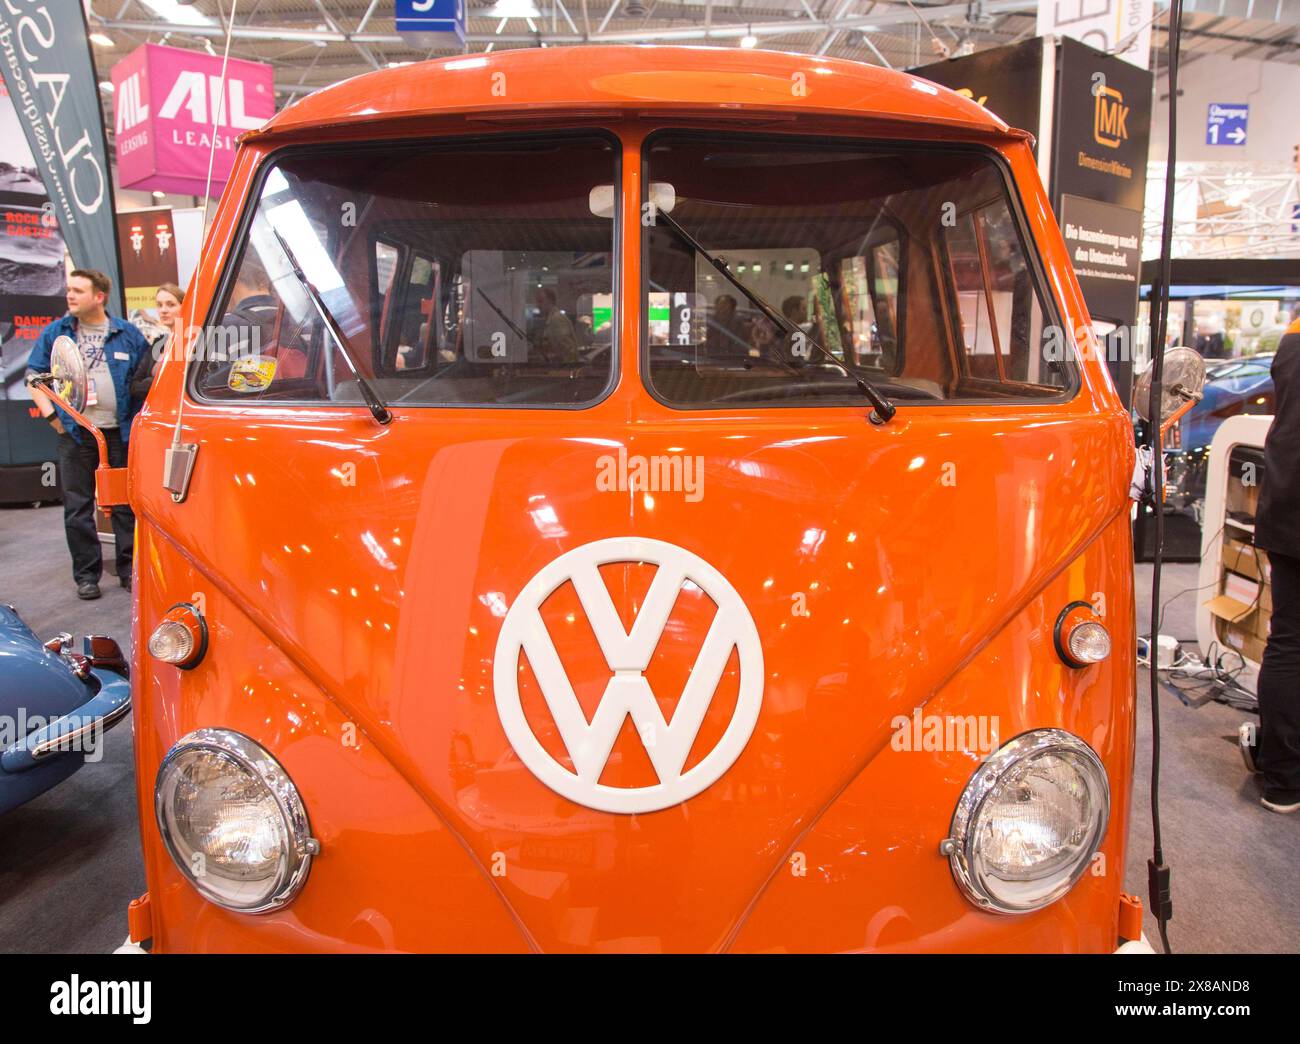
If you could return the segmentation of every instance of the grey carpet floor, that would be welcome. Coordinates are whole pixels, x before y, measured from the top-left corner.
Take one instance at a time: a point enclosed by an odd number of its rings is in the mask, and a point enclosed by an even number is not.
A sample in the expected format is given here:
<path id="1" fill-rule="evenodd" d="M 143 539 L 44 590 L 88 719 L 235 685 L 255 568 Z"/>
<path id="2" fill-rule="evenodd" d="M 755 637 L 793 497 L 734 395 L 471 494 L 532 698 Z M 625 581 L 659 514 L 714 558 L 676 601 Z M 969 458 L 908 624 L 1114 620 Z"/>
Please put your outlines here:
<path id="1" fill-rule="evenodd" d="M 1259 807 L 1256 785 L 1246 777 L 1235 747 L 1235 728 L 1246 716 L 1214 702 L 1193 710 L 1170 693 L 1162 693 L 1162 821 L 1166 861 L 1173 867 L 1174 918 L 1168 929 L 1174 952 L 1300 952 L 1300 815 L 1278 816 Z M 106 952 L 125 937 L 125 906 L 145 890 L 134 791 L 130 725 L 126 722 L 107 735 L 105 758 L 28 804 L 0 818 L 0 952 Z M 102 600 L 88 603 L 75 599 L 59 508 L 0 509 L 0 601 L 13 603 L 37 634 L 103 632 L 125 641 L 130 625 L 130 597 L 106 575 Z M 1146 671 L 1138 679 L 1138 754 L 1125 882 L 1127 890 L 1146 899 L 1146 862 L 1152 846 L 1149 808 L 1150 730 Z M 1198 592 L 1188 590 L 1167 605 L 1164 632 L 1192 639 Z M 1196 585 L 1195 565 L 1166 566 L 1163 599 Z M 1137 566 L 1140 630 L 1146 629 L 1151 567 Z M 1147 932 L 1155 940 L 1155 926 L 1148 913 Z"/>
<path id="2" fill-rule="evenodd" d="M 122 943 L 126 935 L 126 905 L 145 891 L 135 795 L 131 723 L 129 718 L 106 734 L 104 757 L 32 801 L 0 817 L 0 953 L 106 953 Z M 78 646 L 84 633 L 103 633 L 115 637 L 129 655 L 131 597 L 107 572 L 101 582 L 103 598 L 87 603 L 76 598 L 59 506 L 38 508 L 0 508 L 0 601 L 13 605 L 36 634 L 43 639 L 64 630 L 73 634 Z"/>
<path id="3" fill-rule="evenodd" d="M 1236 745 L 1237 725 L 1258 718 L 1212 701 L 1194 709 L 1163 688 L 1160 699 L 1162 750 L 1160 809 L 1165 862 L 1170 866 L 1174 915 L 1168 927 L 1173 952 L 1300 953 L 1300 813 L 1283 817 L 1259 806 L 1260 791 L 1243 767 Z M 1147 901 L 1147 863 L 1152 843 L 1150 800 L 1151 729 L 1148 673 L 1141 669 L 1138 681 L 1138 741 L 1125 889 Z M 1197 566 L 1190 564 L 1167 564 L 1162 577 L 1163 632 L 1183 640 L 1195 638 L 1195 610 L 1210 595 L 1195 590 Z M 1149 628 L 1151 565 L 1137 566 L 1139 634 Z M 1155 945 L 1156 928 L 1148 908 L 1145 930 Z"/>

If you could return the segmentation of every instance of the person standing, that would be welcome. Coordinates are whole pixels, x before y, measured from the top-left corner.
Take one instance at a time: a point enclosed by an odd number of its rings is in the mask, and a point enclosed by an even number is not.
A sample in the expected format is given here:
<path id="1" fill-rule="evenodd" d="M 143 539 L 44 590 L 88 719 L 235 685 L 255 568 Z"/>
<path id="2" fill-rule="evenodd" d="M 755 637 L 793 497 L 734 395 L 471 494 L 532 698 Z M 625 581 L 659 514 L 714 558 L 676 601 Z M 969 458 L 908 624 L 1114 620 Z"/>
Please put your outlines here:
<path id="1" fill-rule="evenodd" d="M 712 308 L 713 314 L 709 317 L 705 343 L 705 353 L 711 357 L 748 355 L 750 334 L 749 327 L 737 313 L 737 299 L 729 294 L 721 294 L 714 300 Z"/>
<path id="2" fill-rule="evenodd" d="M 155 297 L 156 309 L 159 322 L 168 329 L 169 336 L 179 339 L 182 320 L 182 308 L 185 298 L 185 290 L 176 283 L 164 283 L 159 286 Z"/>
<path id="3" fill-rule="evenodd" d="M 157 323 L 147 326 L 141 323 L 135 323 L 149 345 L 152 362 L 150 368 L 141 367 L 131 385 L 132 395 L 141 400 L 145 398 L 168 350 L 173 346 L 183 347 L 184 342 L 182 309 L 185 291 L 176 283 L 163 283 L 158 288 L 155 296 Z"/>
<path id="4" fill-rule="evenodd" d="M 545 361 L 572 366 L 578 363 L 578 343 L 572 322 L 558 307 L 558 300 L 555 291 L 549 288 L 540 288 L 536 291 L 535 299 L 541 327 L 539 345 L 540 354 Z"/>
<path id="5" fill-rule="evenodd" d="M 144 399 L 131 390 L 141 371 L 149 374 L 152 364 L 148 343 L 135 325 L 106 313 L 105 305 L 112 281 L 98 270 L 76 269 L 68 275 L 66 297 L 69 313 L 45 327 L 29 358 L 28 373 L 48 372 L 53 342 L 65 334 L 76 342 L 86 365 L 88 384 L 85 418 L 101 430 L 107 442 L 109 463 L 113 468 L 126 466 L 130 426 Z M 67 412 L 37 395 L 39 409 L 58 433 L 58 449 L 66 535 L 79 599 L 95 599 L 101 596 L 102 554 L 94 515 L 95 471 L 99 463 L 97 443 Z M 135 518 L 128 505 L 113 506 L 111 516 L 116 545 L 116 563 L 120 585 L 130 590 Z"/>
<path id="6" fill-rule="evenodd" d="M 1259 774 L 1264 792 L 1260 803 L 1272 812 L 1291 813 L 1300 810 L 1300 305 L 1285 335 L 1280 339 L 1271 369 L 1275 390 L 1276 410 L 1264 447 L 1264 472 L 1256 518 L 1255 546 L 1268 553 L 1273 600 L 1270 630 L 1258 678 L 1259 728 L 1255 744 L 1251 745 L 1249 722 L 1241 730 L 1242 753 L 1248 767 Z"/>

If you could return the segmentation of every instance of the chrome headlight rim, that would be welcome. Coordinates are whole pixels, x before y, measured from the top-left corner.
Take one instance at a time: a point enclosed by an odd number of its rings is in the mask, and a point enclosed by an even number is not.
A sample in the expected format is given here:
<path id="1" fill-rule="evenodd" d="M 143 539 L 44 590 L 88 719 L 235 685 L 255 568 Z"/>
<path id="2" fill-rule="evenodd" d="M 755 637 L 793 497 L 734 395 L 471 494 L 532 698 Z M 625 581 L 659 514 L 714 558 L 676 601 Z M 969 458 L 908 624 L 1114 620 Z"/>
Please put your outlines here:
<path id="1" fill-rule="evenodd" d="M 1082 739 L 1062 729 L 1047 728 L 1028 731 L 1012 739 L 987 759 L 975 772 L 963 790 L 955 809 L 949 833 L 941 850 L 948 856 L 954 878 L 967 899 L 981 910 L 1008 915 L 1022 915 L 1044 909 L 1065 896 L 1085 873 L 1106 835 L 1109 826 L 1110 802 L 1109 780 L 1104 766 L 1096 752 Z M 985 882 L 976 869 L 976 833 L 970 829 L 978 820 L 990 795 L 1011 769 L 1022 762 L 1049 754 L 1063 754 L 1079 758 L 1098 792 L 1100 813 L 1090 846 L 1069 875 L 1061 880 L 1046 896 L 1031 904 L 1015 904 L 1000 898 Z"/>
<path id="2" fill-rule="evenodd" d="M 168 752 L 161 763 L 155 781 L 155 819 L 165 847 L 177 868 L 191 885 L 208 901 L 237 913 L 258 914 L 281 909 L 293 900 L 304 886 L 313 858 L 320 850 L 319 842 L 311 835 L 309 818 L 297 788 L 279 762 L 262 746 L 244 734 L 221 728 L 202 728 L 183 736 Z M 182 859 L 165 812 L 168 791 L 164 787 L 183 756 L 195 752 L 215 754 L 230 761 L 257 781 L 271 796 L 281 815 L 287 837 L 284 853 L 287 857 L 277 872 L 272 886 L 260 899 L 246 903 L 237 903 L 211 889 Z"/>

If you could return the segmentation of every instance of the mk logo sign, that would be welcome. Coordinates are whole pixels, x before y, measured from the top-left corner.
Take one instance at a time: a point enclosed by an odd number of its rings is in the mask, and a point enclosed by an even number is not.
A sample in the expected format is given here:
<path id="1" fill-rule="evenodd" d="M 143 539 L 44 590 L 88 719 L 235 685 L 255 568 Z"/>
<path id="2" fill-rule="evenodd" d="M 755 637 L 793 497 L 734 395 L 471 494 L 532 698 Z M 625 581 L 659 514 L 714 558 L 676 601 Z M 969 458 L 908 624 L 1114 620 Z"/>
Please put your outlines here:
<path id="1" fill-rule="evenodd" d="M 1127 118 L 1131 107 L 1124 104 L 1123 95 L 1117 90 L 1111 87 L 1105 87 L 1095 92 L 1094 125 L 1094 138 L 1098 144 L 1117 149 L 1122 142 L 1128 139 Z"/>
<path id="2" fill-rule="evenodd" d="M 116 93 L 115 131 L 120 135 L 148 119 L 149 112 L 148 102 L 141 99 L 141 74 L 137 72 L 131 75 L 121 83 Z"/>
<path id="3" fill-rule="evenodd" d="M 719 571 L 691 552 L 665 541 L 627 537 L 595 541 L 571 550 L 543 567 L 525 586 L 508 610 L 497 642 L 493 668 L 495 703 L 507 737 L 523 763 L 548 787 L 577 804 L 612 813 L 643 813 L 663 809 L 688 800 L 715 782 L 739 758 L 757 722 L 763 696 L 764 668 L 760 639 L 752 617 L 736 590 Z M 645 676 L 683 586 L 690 581 L 707 595 L 717 608 L 670 720 L 666 720 Z M 540 613 L 541 605 L 566 581 L 571 581 L 611 674 L 597 708 L 589 722 Z M 642 787 L 617 787 L 599 783 L 623 724 L 630 715 L 660 782 Z M 629 632 L 625 631 L 599 567 L 619 562 L 654 564 L 658 569 Z M 739 690 L 732 716 L 716 746 L 687 771 L 683 769 L 735 648 L 739 664 Z M 527 657 L 573 767 L 557 762 L 536 737 L 523 710 L 519 687 L 521 652 Z"/>

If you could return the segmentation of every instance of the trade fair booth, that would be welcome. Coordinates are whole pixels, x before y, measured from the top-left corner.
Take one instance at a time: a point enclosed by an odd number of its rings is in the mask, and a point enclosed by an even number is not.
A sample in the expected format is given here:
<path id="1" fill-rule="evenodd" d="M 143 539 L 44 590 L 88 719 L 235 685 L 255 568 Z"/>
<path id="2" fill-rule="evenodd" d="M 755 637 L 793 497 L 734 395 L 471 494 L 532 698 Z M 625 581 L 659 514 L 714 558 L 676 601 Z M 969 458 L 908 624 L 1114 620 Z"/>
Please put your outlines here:
<path id="1" fill-rule="evenodd" d="M 1076 1001 L 1099 1013 L 1190 1016 L 1251 1014 L 1286 996 L 1276 966 L 1233 964 L 1227 954 L 1294 952 L 1300 942 L 1292 885 L 1300 795 L 1300 168 L 1285 89 L 1300 87 L 1291 1 L 1238 13 L 1220 0 L 1130 0 L 1096 11 L 1054 2 L 675 4 L 501 0 L 318 0 L 306 5 L 185 0 L 39 3 L 0 9 L 0 363 L 0 876 L 0 954 L 94 954 L 87 964 L 24 969 L 50 1013 L 183 1023 L 210 1002 L 183 993 L 196 954 L 276 954 L 285 985 L 310 974 L 304 954 L 872 954 L 900 998 L 926 995 L 904 954 L 941 953 L 934 988 L 957 989 L 972 970 L 1021 982 L 1011 1010 L 1028 1018 Z M 1005 955 L 1085 954 L 1069 991 L 1050 967 Z M 1118 978 L 1103 957 L 1181 953 L 1226 964 L 1127 963 Z M 356 960 L 358 983 L 390 974 Z"/>

